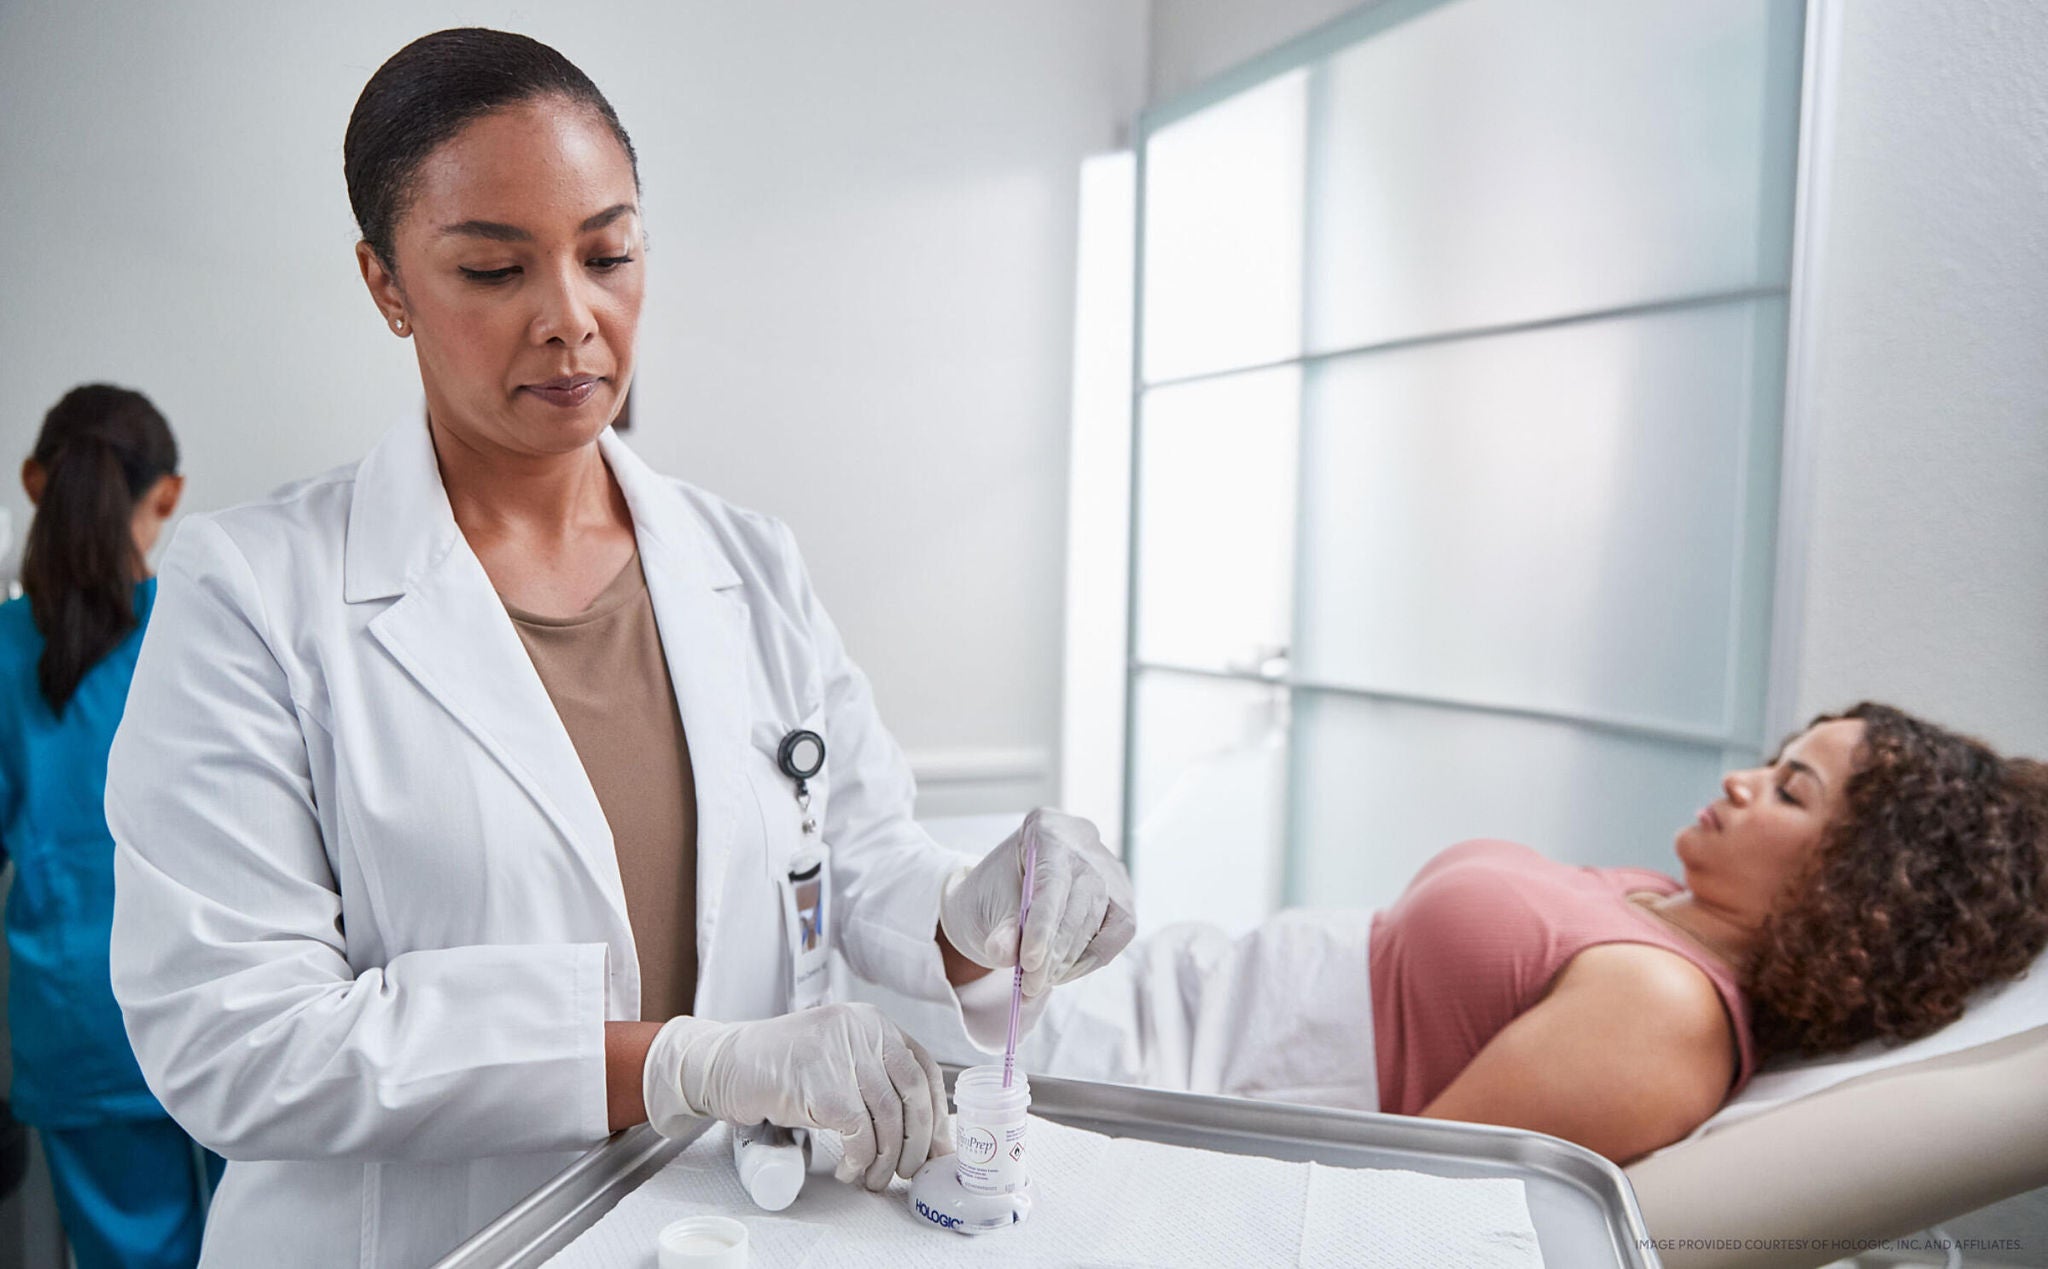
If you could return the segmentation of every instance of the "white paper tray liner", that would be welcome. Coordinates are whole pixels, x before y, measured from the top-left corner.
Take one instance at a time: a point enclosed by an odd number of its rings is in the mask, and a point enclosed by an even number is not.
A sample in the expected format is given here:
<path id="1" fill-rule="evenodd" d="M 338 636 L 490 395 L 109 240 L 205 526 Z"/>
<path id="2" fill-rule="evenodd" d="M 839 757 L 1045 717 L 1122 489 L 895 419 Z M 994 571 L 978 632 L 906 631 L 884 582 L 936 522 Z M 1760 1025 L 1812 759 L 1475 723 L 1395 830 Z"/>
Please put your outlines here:
<path id="1" fill-rule="evenodd" d="M 929 1225 L 908 1209 L 908 1183 L 898 1180 L 882 1195 L 813 1175 L 793 1206 L 773 1215 L 755 1209 L 738 1183 L 725 1127 L 708 1132 L 547 1263 L 549 1269 L 655 1269 L 657 1232 L 671 1221 L 695 1214 L 723 1214 L 749 1227 L 753 1269 L 834 1269 L 841 1266 L 921 1267 L 1059 1265 L 1176 1267 L 1290 1265 L 1305 1267 L 1455 1265 L 1476 1269 L 1529 1269 L 1543 1264 L 1521 1180 L 1513 1178 L 1451 1179 L 1402 1170 L 1342 1168 L 1193 1149 L 1082 1131 L 1033 1117 L 1028 1138 L 1036 1206 L 1029 1221 L 972 1239 Z"/>

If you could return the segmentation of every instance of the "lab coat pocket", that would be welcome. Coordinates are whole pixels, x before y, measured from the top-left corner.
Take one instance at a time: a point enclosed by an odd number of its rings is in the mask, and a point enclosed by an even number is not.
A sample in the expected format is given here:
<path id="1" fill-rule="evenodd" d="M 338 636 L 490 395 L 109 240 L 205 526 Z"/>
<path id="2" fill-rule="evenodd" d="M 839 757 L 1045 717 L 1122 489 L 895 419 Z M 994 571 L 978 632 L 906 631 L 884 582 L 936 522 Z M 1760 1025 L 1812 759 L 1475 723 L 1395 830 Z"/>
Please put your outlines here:
<path id="1" fill-rule="evenodd" d="M 786 1008 L 793 1010 L 814 1007 L 829 1001 L 829 965 L 836 924 L 831 885 L 831 851 L 823 833 L 830 797 L 829 737 L 825 735 L 825 715 L 821 706 L 791 725 L 770 717 L 757 722 L 751 735 L 750 780 L 760 805 L 765 835 L 764 861 L 780 899 Z M 785 739 L 800 731 L 811 731 L 826 742 L 826 763 L 813 774 L 799 778 L 783 768 Z M 792 764 L 794 771 L 808 770 L 812 764 L 799 753 Z"/>

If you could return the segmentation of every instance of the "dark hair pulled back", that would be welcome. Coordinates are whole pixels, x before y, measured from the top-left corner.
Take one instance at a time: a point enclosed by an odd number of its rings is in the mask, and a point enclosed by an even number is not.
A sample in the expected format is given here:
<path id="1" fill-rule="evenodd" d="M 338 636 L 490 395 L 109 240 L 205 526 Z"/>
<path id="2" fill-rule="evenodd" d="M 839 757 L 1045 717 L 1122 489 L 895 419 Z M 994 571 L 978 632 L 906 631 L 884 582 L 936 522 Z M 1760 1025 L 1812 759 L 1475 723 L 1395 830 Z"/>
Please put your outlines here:
<path id="1" fill-rule="evenodd" d="M 1767 919 L 1745 984 L 1754 1005 L 1754 1034 L 1761 1057 L 1786 1052 L 1815 1057 L 1874 1039 L 1898 1043 L 1930 1034 L 1958 1018 L 1975 992 L 2023 974 L 2048 944 L 2048 766 L 2026 758 L 2003 758 L 1985 745 L 1889 706 L 1869 702 L 1814 720 L 1861 719 L 1866 729 L 1847 788 L 1847 812 L 1830 827 L 1814 865 L 1796 886 L 1790 903 Z"/>
<path id="2" fill-rule="evenodd" d="M 609 102 L 585 74 L 553 48 L 522 35 L 481 28 L 453 28 L 423 36 L 396 52 L 372 75 L 355 104 L 344 136 L 343 161 L 349 199 L 363 238 L 388 270 L 395 271 L 394 230 L 407 209 L 418 169 L 429 154 L 475 120 L 503 108 L 541 97 L 560 96 L 594 110 L 607 124 L 629 159 L 638 186 L 637 158 L 630 139 Z"/>
<path id="3" fill-rule="evenodd" d="M 86 673 L 137 624 L 132 594 L 141 566 L 131 526 L 135 505 L 163 476 L 176 473 L 179 452 L 167 422 L 142 393 L 97 383 L 73 389 L 47 413 L 31 457 L 45 472 L 45 485 L 26 536 L 21 578 L 44 648 L 38 667 L 38 687 L 54 713 L 61 714 Z"/>

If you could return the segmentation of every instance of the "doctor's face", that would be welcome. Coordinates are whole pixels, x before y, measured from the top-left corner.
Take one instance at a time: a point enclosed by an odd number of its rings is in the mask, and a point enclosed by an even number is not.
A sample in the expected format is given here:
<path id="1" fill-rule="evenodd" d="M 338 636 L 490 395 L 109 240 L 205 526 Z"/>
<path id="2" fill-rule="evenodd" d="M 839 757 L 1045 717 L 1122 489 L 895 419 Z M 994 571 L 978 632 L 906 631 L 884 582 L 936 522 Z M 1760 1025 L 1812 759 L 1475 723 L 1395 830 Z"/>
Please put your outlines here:
<path id="1" fill-rule="evenodd" d="M 1866 725 L 1859 718 L 1823 722 L 1790 741 L 1771 765 L 1727 774 L 1722 783 L 1722 796 L 1701 810 L 1695 822 L 1679 832 L 1675 844 L 1692 893 L 1760 921 L 1774 909 L 1784 889 L 1801 877 L 1820 848 L 1829 827 L 1846 814 L 1846 785 L 1853 772 Z"/>
<path id="2" fill-rule="evenodd" d="M 586 107 L 557 98 L 539 98 L 480 117 L 430 154 L 417 170 L 409 204 L 394 233 L 395 277 L 364 244 L 358 250 L 365 278 L 387 319 L 402 315 L 414 341 L 431 418 L 455 440 L 491 454 L 532 457 L 570 452 L 590 443 L 618 414 L 631 379 L 643 288 L 641 229 L 633 171 L 628 157 L 603 120 Z"/>

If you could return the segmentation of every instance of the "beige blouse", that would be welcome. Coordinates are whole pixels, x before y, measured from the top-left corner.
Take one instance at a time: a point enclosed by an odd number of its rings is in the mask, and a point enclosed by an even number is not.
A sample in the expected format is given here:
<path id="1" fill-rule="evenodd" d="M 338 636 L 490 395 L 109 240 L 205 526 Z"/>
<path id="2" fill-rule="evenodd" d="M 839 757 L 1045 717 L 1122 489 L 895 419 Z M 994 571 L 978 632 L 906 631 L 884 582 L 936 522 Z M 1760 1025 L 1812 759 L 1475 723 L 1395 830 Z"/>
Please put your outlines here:
<path id="1" fill-rule="evenodd" d="M 505 605 L 583 765 L 612 832 L 630 922 L 641 965 L 641 1019 L 659 1021 L 692 1011 L 697 969 L 695 941 L 696 823 L 695 793 L 686 737 L 638 553 L 583 612 L 567 618 L 543 617 Z"/>

